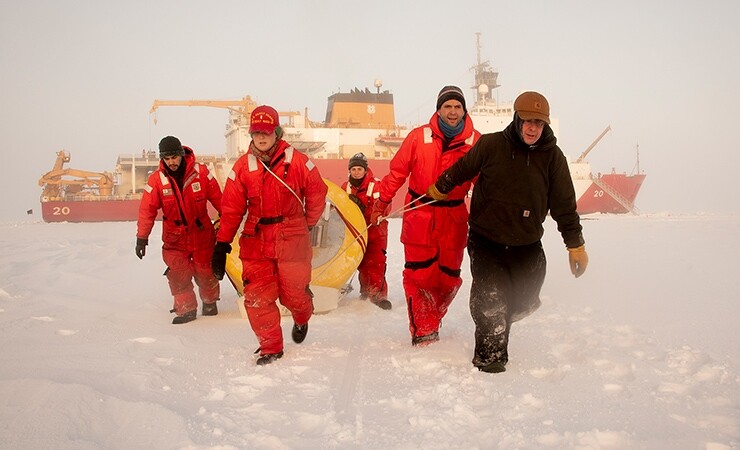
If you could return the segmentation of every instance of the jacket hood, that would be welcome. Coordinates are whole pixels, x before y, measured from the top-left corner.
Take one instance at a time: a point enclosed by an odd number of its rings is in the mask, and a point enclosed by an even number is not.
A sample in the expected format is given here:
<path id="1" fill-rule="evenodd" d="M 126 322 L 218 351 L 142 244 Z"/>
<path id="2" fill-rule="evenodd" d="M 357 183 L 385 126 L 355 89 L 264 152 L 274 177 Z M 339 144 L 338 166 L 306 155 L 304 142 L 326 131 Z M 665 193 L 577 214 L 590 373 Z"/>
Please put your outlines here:
<path id="1" fill-rule="evenodd" d="M 520 133 L 522 122 L 517 113 L 514 113 L 514 117 L 511 123 L 503 131 L 505 139 L 509 142 L 517 149 L 535 151 L 544 151 L 549 150 L 555 147 L 557 143 L 557 140 L 549 124 L 545 124 L 540 139 L 533 145 L 527 145 L 522 139 Z"/>

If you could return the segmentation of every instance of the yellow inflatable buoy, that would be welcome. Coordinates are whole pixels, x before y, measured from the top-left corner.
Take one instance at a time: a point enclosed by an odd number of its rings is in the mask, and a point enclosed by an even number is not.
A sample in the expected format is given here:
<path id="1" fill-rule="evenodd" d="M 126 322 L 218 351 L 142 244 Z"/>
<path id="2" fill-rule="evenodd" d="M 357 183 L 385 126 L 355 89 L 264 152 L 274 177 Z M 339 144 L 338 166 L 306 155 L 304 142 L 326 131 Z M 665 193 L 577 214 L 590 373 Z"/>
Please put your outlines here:
<path id="1" fill-rule="evenodd" d="M 312 231 L 313 250 L 311 290 L 314 295 L 314 312 L 318 313 L 327 312 L 337 307 L 338 303 L 347 291 L 347 284 L 363 258 L 367 243 L 367 227 L 362 213 L 356 204 L 351 201 L 347 193 L 331 181 L 323 179 L 328 188 L 326 208 L 320 220 Z M 239 295 L 243 297 L 242 266 L 239 257 L 239 234 L 232 241 L 232 252 L 227 256 L 226 267 L 226 274 Z M 242 301 L 237 299 L 243 317 L 247 318 Z M 289 315 L 287 309 L 280 305 L 282 314 Z"/>

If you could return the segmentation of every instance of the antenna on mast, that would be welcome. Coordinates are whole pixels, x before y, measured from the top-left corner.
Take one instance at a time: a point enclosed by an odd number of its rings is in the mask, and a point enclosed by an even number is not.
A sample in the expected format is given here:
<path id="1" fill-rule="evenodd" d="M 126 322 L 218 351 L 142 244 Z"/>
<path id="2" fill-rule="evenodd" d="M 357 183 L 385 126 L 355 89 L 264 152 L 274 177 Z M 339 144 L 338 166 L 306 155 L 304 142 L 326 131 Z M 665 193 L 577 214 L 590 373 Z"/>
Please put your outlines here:
<path id="1" fill-rule="evenodd" d="M 477 64 L 475 65 L 480 65 L 481 63 L 481 53 L 480 55 L 481 46 L 480 42 L 481 32 L 477 32 L 475 33 L 476 37 L 476 44 L 477 60 Z"/>

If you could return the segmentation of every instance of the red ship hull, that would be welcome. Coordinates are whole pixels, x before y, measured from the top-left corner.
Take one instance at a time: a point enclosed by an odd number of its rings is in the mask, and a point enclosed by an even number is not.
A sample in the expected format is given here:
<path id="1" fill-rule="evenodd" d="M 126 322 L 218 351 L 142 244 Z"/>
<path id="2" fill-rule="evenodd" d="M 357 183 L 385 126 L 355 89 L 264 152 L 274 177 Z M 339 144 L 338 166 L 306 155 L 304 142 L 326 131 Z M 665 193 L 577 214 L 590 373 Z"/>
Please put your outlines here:
<path id="1" fill-rule="evenodd" d="M 628 176 L 624 174 L 605 174 L 595 178 L 591 184 L 579 198 L 577 204 L 579 214 L 602 213 L 606 213 L 623 214 L 635 211 L 634 203 L 642 185 L 646 175 L 642 174 Z"/>
<path id="2" fill-rule="evenodd" d="M 312 161 L 316 164 L 322 177 L 331 181 L 341 187 L 348 179 L 349 173 L 348 166 L 349 160 L 345 159 L 313 159 Z M 382 179 L 389 171 L 390 160 L 383 159 L 377 160 L 368 160 L 368 165 L 375 177 Z M 401 208 L 404 204 L 405 196 L 408 186 L 407 181 L 394 198 L 391 207 L 391 211 L 395 211 Z"/>
<path id="3" fill-rule="evenodd" d="M 102 200 L 50 200 L 41 202 L 42 217 L 45 222 L 101 222 L 124 221 L 137 221 L 140 199 L 104 199 Z"/>
<path id="4" fill-rule="evenodd" d="M 97 200 L 93 198 L 76 200 L 50 200 L 41 202 L 42 217 L 45 222 L 88 222 L 137 221 L 140 198 L 107 198 Z M 579 214 L 604 213 L 622 214 L 634 211 L 634 202 L 645 178 L 644 174 L 635 175 L 613 174 L 602 175 L 592 181 L 589 186 L 578 198 L 577 205 Z M 323 177 L 340 186 L 348 179 L 348 159 L 313 159 Z M 388 173 L 390 160 L 369 160 L 369 166 L 376 177 L 381 178 Z M 399 210 L 404 204 L 407 184 L 399 190 L 392 203 L 391 211 Z"/>

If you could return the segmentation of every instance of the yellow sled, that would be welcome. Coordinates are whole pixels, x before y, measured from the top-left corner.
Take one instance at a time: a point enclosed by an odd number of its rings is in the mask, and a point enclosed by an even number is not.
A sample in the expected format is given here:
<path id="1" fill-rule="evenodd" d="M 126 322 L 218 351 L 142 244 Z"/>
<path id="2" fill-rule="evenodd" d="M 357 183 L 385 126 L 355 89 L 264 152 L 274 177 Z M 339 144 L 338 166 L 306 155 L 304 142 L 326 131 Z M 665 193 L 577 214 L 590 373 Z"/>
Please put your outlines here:
<path id="1" fill-rule="evenodd" d="M 312 231 L 313 250 L 311 290 L 314 295 L 314 313 L 323 313 L 335 309 L 341 299 L 349 289 L 348 282 L 364 257 L 364 253 L 367 245 L 367 227 L 362 213 L 358 207 L 349 197 L 347 193 L 331 181 L 323 179 L 328 188 L 326 207 L 320 220 Z M 239 235 L 232 241 L 232 252 L 227 256 L 226 267 L 226 274 L 239 295 L 243 297 L 242 266 L 239 257 Z M 243 318 L 247 317 L 241 297 L 237 302 Z M 279 304 L 282 315 L 290 315 L 289 311 Z"/>

